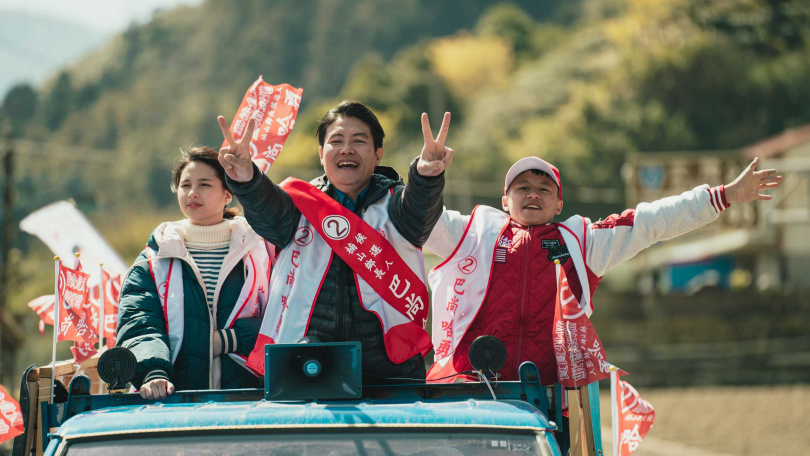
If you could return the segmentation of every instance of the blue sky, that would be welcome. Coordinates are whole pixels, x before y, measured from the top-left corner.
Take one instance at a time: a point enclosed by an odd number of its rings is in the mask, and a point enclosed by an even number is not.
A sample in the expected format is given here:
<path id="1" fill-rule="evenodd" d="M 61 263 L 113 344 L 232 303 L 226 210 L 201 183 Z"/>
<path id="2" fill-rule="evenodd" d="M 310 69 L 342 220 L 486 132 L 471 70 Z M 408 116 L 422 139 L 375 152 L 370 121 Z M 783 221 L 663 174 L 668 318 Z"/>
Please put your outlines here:
<path id="1" fill-rule="evenodd" d="M 0 104 L 8 90 L 16 84 L 23 83 L 39 85 L 61 68 L 102 45 L 112 36 L 124 30 L 133 22 L 142 23 L 148 21 L 156 9 L 168 10 L 183 5 L 198 5 L 204 0 L 0 0 L 0 69 Z"/>
<path id="2" fill-rule="evenodd" d="M 45 15 L 79 24 L 95 30 L 111 34 L 123 30 L 133 21 L 141 22 L 149 19 L 155 9 L 169 9 L 179 5 L 196 5 L 202 3 L 202 0 L 32 0 L 0 0 L 0 14 L 5 10 L 23 11 L 33 14 Z"/>

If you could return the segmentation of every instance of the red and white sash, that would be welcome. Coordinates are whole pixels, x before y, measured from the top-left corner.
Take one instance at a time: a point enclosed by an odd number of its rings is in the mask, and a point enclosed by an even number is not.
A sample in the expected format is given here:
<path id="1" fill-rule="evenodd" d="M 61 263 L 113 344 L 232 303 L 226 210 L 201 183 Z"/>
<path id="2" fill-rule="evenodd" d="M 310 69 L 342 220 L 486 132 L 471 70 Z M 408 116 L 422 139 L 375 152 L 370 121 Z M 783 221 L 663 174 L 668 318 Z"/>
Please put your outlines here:
<path id="1" fill-rule="evenodd" d="M 429 272 L 428 279 L 433 295 L 432 341 L 435 348 L 434 363 L 426 377 L 436 380 L 456 373 L 452 361 L 456 349 L 479 312 L 489 288 L 498 241 L 511 221 L 510 217 L 502 211 L 488 206 L 477 206 L 473 211 L 461 240 L 452 254 L 442 263 Z M 586 222 L 581 216 L 574 216 L 557 225 L 570 252 L 582 289 L 581 301 L 589 317 L 592 311 L 591 296 L 585 263 L 585 236 Z M 455 381 L 452 377 L 443 380 L 449 382 Z"/>
<path id="2" fill-rule="evenodd" d="M 384 340 L 387 354 L 393 363 L 400 363 L 418 354 L 426 354 L 432 347 L 429 336 L 424 329 L 428 315 L 429 301 L 425 280 L 424 263 L 421 250 L 410 243 L 396 230 L 387 213 L 391 192 L 365 209 L 362 219 L 317 188 L 301 180 L 289 178 L 280 185 L 291 197 L 302 216 L 292 242 L 280 252 L 272 274 L 270 298 L 256 345 L 248 360 L 248 366 L 259 373 L 264 374 L 264 345 L 276 343 L 295 343 L 306 335 L 312 311 L 335 253 L 353 269 L 362 306 L 380 319 L 384 333 Z"/>
<path id="3" fill-rule="evenodd" d="M 157 288 L 166 323 L 166 331 L 169 337 L 172 363 L 174 363 L 182 345 L 184 330 L 184 296 L 181 258 L 159 258 L 154 250 L 147 246 L 146 251 L 150 272 Z M 242 258 L 245 269 L 245 281 L 235 305 L 226 322 L 225 328 L 233 328 L 237 319 L 254 318 L 261 316 L 268 298 L 269 279 L 272 262 L 266 241 L 261 241 Z M 228 356 L 241 366 L 247 369 L 245 365 L 247 358 L 236 353 L 228 353 Z M 220 277 L 226 277 L 228 271 L 222 271 Z M 211 321 L 215 324 L 215 318 Z"/>

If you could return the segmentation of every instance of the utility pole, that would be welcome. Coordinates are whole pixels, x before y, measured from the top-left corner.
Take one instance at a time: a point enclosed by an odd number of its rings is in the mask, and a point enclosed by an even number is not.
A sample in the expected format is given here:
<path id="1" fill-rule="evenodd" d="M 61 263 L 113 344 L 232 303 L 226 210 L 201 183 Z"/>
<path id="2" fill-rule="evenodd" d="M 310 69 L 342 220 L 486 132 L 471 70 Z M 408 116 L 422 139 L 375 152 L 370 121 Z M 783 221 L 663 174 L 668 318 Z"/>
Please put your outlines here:
<path id="1" fill-rule="evenodd" d="M 13 360 L 12 345 L 5 342 L 15 338 L 15 331 L 11 331 L 12 325 L 7 307 L 11 274 L 9 256 L 13 242 L 15 221 L 13 204 L 14 198 L 14 150 L 10 126 L 6 124 L 3 129 L 3 176 L 2 199 L 0 209 L 2 213 L 2 222 L 0 222 L 0 381 L 7 380 L 13 369 Z"/>

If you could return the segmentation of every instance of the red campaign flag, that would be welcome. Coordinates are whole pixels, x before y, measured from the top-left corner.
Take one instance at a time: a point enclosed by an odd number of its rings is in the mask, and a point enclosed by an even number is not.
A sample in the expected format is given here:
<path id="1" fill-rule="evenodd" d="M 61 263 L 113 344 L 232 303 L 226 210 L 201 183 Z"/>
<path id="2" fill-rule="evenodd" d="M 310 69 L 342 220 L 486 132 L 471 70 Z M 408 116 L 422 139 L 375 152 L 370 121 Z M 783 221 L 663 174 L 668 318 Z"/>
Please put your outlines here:
<path id="1" fill-rule="evenodd" d="M 236 141 L 240 141 L 245 133 L 250 118 L 255 119 L 256 125 L 250 145 L 251 157 L 253 161 L 263 173 L 267 171 L 279 155 L 290 132 L 294 126 L 302 95 L 303 89 L 295 88 L 286 83 L 274 86 L 264 82 L 261 75 L 248 89 L 238 110 L 230 126 L 230 130 Z M 223 141 L 222 147 L 228 146 L 227 141 Z"/>
<path id="2" fill-rule="evenodd" d="M 90 343 L 82 341 L 74 341 L 74 346 L 70 349 L 76 363 L 81 364 L 85 361 L 93 356 L 98 352 L 95 347 L 93 343 Z"/>
<path id="3" fill-rule="evenodd" d="M 39 327 L 40 332 L 43 336 L 45 325 L 53 325 L 54 313 L 54 295 L 45 295 L 34 299 L 28 303 L 28 307 L 35 311 L 40 318 Z"/>
<path id="4" fill-rule="evenodd" d="M 58 283 L 58 292 L 60 305 L 58 327 L 54 329 L 57 331 L 57 341 L 71 340 L 75 341 L 94 342 L 98 341 L 98 335 L 96 329 L 98 325 L 98 315 L 97 311 L 88 299 L 89 291 L 88 285 L 89 275 L 79 270 L 68 268 L 60 263 Z"/>
<path id="5" fill-rule="evenodd" d="M 581 307 L 578 300 L 571 290 L 564 270 L 559 263 L 555 260 L 557 273 L 557 289 L 553 333 L 553 339 L 558 375 L 558 381 L 565 387 L 571 388 L 586 385 L 608 377 L 610 373 L 605 351 L 598 337 L 585 312 L 585 308 Z"/>
<path id="6" fill-rule="evenodd" d="M 613 434 L 619 436 L 618 456 L 630 456 L 638 447 L 654 423 L 655 415 L 654 409 L 648 401 L 642 399 L 633 386 L 619 379 L 616 397 L 618 414 L 618 432 Z"/>
<path id="7" fill-rule="evenodd" d="M 106 295 L 104 316 L 105 320 L 104 325 L 104 332 L 106 339 L 106 344 L 109 348 L 116 345 L 116 337 L 117 321 L 121 288 L 121 276 L 119 275 L 111 279 L 105 278 Z"/>
<path id="8" fill-rule="evenodd" d="M 111 279 L 108 273 L 104 270 L 104 280 L 106 292 L 105 303 L 105 334 L 108 346 L 115 346 L 116 327 L 121 284 L 121 277 L 117 276 Z M 28 303 L 28 307 L 35 311 L 40 318 L 39 327 L 40 332 L 43 336 L 45 325 L 53 325 L 54 313 L 54 295 L 45 295 L 34 299 Z M 95 322 L 96 329 L 99 316 L 98 308 L 99 308 L 100 285 L 96 285 L 90 288 L 88 297 L 92 305 L 89 310 L 91 322 Z"/>
<path id="9" fill-rule="evenodd" d="M 0 385 L 0 443 L 14 438 L 24 432 L 24 425 L 20 406 L 18 402 L 8 394 L 4 388 Z"/>
<path id="10" fill-rule="evenodd" d="M 113 346 L 116 333 L 116 329 L 118 309 L 118 304 L 120 296 L 121 282 L 121 277 L 119 276 L 112 278 L 107 271 L 102 269 L 103 273 L 102 281 L 105 289 L 104 332 L 104 337 L 111 339 L 106 345 Z M 101 283 L 90 288 L 89 299 L 93 305 L 92 310 L 94 314 L 94 322 L 100 317 L 95 314 L 100 307 L 100 293 Z"/>

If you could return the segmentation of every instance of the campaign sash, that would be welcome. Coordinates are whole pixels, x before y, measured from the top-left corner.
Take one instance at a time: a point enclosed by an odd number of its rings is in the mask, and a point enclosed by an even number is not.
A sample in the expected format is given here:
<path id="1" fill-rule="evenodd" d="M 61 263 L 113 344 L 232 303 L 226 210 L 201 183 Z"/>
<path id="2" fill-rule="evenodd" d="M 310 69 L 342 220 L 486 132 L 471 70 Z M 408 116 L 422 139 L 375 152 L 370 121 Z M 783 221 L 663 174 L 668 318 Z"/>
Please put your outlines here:
<path id="1" fill-rule="evenodd" d="M 282 183 L 282 187 L 291 197 L 295 205 L 332 250 L 389 305 L 423 329 L 428 319 L 429 301 L 427 288 L 421 278 L 415 274 L 386 238 L 369 225 L 365 221 L 317 188 L 306 182 L 293 178 L 288 178 Z M 428 338 L 422 352 L 426 353 L 432 348 Z M 364 247 L 370 244 L 367 251 Z"/>
<path id="2" fill-rule="evenodd" d="M 353 269 L 360 302 L 364 309 L 375 314 L 381 323 L 387 357 L 394 363 L 401 363 L 418 354 L 426 354 L 432 347 L 429 336 L 424 329 L 429 305 L 425 284 L 418 273 L 424 274 L 424 262 L 420 251 L 397 232 L 388 215 L 387 208 L 391 195 L 387 195 L 366 208 L 363 220 L 310 184 L 291 178 L 281 184 L 302 213 L 293 241 L 279 253 L 273 272 L 267 309 L 253 350 L 248 358 L 247 366 L 259 374 L 264 374 L 264 348 L 266 344 L 295 343 L 307 333 L 313 310 L 333 257 L 336 253 Z"/>

